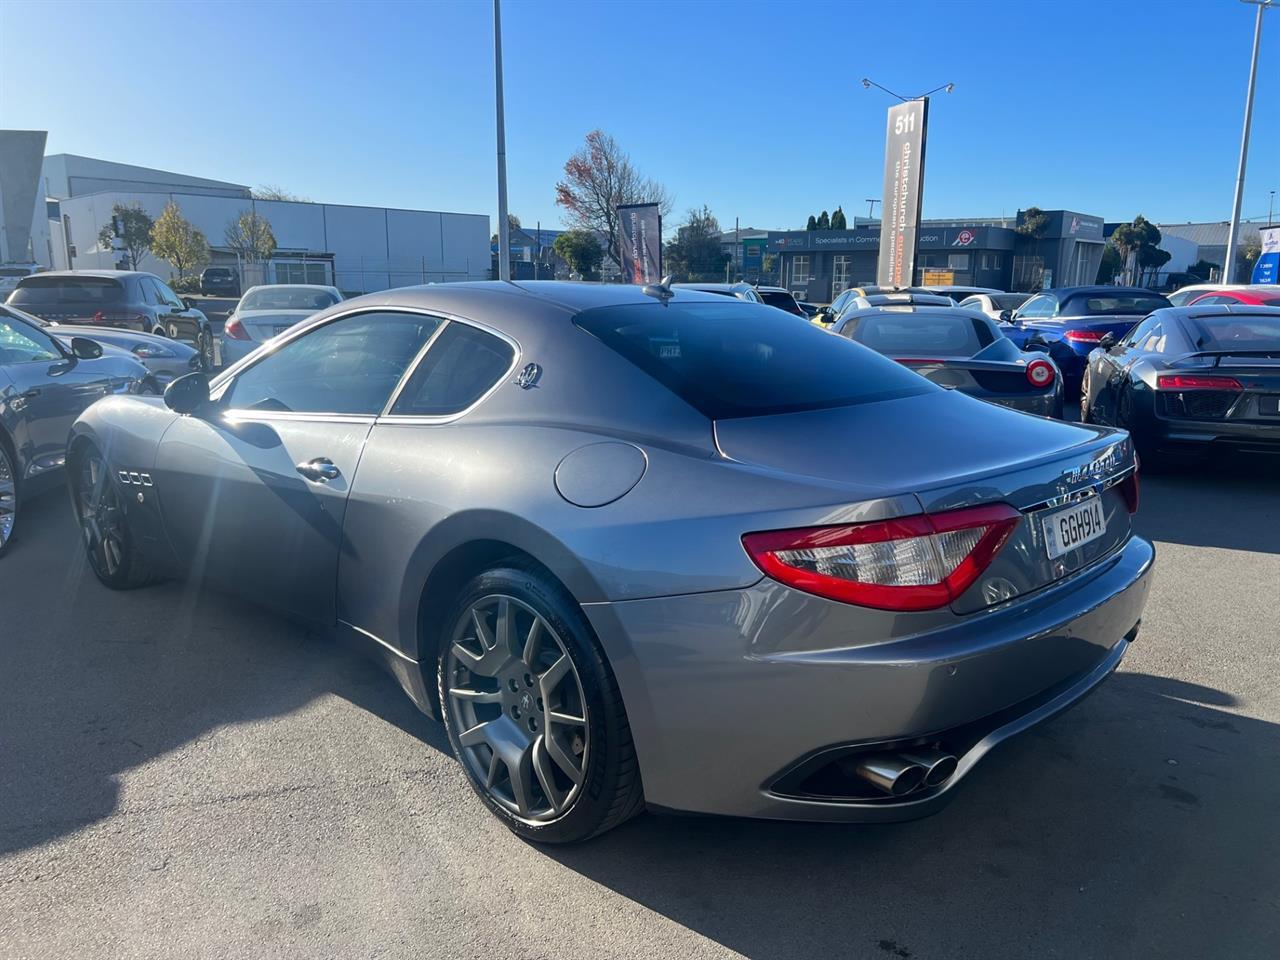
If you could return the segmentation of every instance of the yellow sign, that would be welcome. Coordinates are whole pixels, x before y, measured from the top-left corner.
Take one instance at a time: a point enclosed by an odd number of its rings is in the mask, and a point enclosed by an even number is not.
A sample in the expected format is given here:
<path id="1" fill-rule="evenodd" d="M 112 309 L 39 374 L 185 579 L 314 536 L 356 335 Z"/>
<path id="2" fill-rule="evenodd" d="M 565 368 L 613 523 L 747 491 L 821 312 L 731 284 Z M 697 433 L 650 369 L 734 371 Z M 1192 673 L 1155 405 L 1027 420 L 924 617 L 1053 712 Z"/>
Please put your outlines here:
<path id="1" fill-rule="evenodd" d="M 922 278 L 921 285 L 926 286 L 947 286 L 954 285 L 955 279 L 955 275 L 954 271 L 948 270 L 934 270 L 924 269 L 922 272 Z"/>

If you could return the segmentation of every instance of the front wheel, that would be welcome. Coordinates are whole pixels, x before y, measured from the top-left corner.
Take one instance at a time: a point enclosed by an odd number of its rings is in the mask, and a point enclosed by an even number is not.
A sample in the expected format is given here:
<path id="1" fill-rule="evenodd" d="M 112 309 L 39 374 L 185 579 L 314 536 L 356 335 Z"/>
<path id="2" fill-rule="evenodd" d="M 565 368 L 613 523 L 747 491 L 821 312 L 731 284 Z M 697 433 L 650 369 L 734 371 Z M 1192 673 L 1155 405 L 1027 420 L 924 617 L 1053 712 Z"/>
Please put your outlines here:
<path id="1" fill-rule="evenodd" d="M 136 551 L 121 491 L 110 473 L 104 457 L 96 447 L 90 445 L 79 454 L 73 464 L 72 495 L 89 563 L 100 582 L 113 589 L 130 589 L 150 583 L 154 577 Z"/>
<path id="2" fill-rule="evenodd" d="M 4 442 L 0 442 L 0 557 L 4 554 L 12 541 L 18 515 L 19 500 L 18 477 L 17 467 Z"/>
<path id="3" fill-rule="evenodd" d="M 587 839 L 621 823 L 643 809 L 643 794 L 630 729 L 615 678 L 599 650 L 581 609 L 559 584 L 535 570 L 514 566 L 493 569 L 473 579 L 463 590 L 443 633 L 438 663 L 440 707 L 452 747 L 474 790 L 490 810 L 519 836 L 535 842 L 568 843 Z"/>
<path id="4" fill-rule="evenodd" d="M 212 372 L 214 368 L 214 358 L 213 339 L 211 333 L 206 329 L 201 329 L 197 336 L 197 347 L 201 369 L 205 372 Z"/>

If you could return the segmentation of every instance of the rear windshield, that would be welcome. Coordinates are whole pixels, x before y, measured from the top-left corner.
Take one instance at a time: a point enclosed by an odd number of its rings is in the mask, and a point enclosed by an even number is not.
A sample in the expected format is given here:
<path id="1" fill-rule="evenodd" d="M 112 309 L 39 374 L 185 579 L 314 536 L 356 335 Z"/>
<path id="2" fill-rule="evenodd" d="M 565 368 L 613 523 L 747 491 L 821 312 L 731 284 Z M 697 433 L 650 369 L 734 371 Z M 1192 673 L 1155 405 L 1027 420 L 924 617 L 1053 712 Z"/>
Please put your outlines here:
<path id="1" fill-rule="evenodd" d="M 711 419 L 757 416 L 848 405 L 923 393 L 938 389 L 916 374 L 844 338 L 837 337 L 798 317 L 785 322 L 773 308 L 738 301 L 635 304 L 587 310 L 573 321 Z"/>
<path id="2" fill-rule="evenodd" d="M 111 278 L 88 277 L 49 276 L 32 275 L 21 280 L 8 302 L 19 305 L 42 305 L 66 303 L 87 303 L 110 304 L 122 302 L 124 298 L 123 288 L 119 282 Z"/>
<path id="3" fill-rule="evenodd" d="M 232 275 L 230 269 L 226 268 L 209 268 L 204 271 L 203 276 L 208 279 L 229 279 Z"/>
<path id="4" fill-rule="evenodd" d="M 996 309 L 1003 310 L 1015 310 L 1029 299 L 1030 294 L 997 294 L 989 295 Z"/>
<path id="5" fill-rule="evenodd" d="M 240 310 L 321 310 L 339 301 L 330 291 L 312 288 L 285 287 L 265 287 L 250 292 L 240 301 Z"/>
<path id="6" fill-rule="evenodd" d="M 1228 350 L 1255 351 L 1280 350 L 1280 316 L 1233 314 L 1214 316 L 1200 316 L 1187 318 L 1186 323 L 1190 331 L 1193 344 L 1198 351 L 1224 351 Z"/>
<path id="7" fill-rule="evenodd" d="M 1145 315 L 1155 310 L 1170 306 L 1169 302 L 1163 297 L 1155 294 L 1092 294 L 1071 297 L 1059 312 L 1063 316 Z"/>
<path id="8" fill-rule="evenodd" d="M 895 356 L 910 357 L 970 357 L 996 339 L 985 323 L 973 317 L 953 314 L 914 312 L 870 316 L 859 319 L 851 335 L 854 339 L 879 352 Z"/>
<path id="9" fill-rule="evenodd" d="M 756 290 L 757 294 L 763 301 L 767 305 L 782 309 L 788 312 L 799 313 L 795 299 L 789 293 L 781 291 L 764 291 Z"/>

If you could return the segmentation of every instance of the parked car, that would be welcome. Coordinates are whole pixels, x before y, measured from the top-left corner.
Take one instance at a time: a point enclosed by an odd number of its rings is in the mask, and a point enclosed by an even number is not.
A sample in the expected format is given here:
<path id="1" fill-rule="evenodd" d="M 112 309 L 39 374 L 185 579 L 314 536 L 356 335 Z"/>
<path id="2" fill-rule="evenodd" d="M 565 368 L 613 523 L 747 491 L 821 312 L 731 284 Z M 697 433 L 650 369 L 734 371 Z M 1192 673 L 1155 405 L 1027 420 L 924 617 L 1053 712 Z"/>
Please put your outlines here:
<path id="1" fill-rule="evenodd" d="M 1280 453 L 1280 307 L 1233 304 L 1157 309 L 1120 338 L 1108 336 L 1090 353 L 1082 390 L 1082 420 L 1120 426 L 1129 430 L 1144 461 L 1202 457 L 1216 450 Z"/>
<path id="2" fill-rule="evenodd" d="M 797 301 L 798 306 L 800 307 L 806 317 L 811 320 L 815 320 L 822 311 L 822 307 L 817 304 L 811 303 L 807 301 Z"/>
<path id="3" fill-rule="evenodd" d="M 1225 289 L 1200 294 L 1190 301 L 1189 305 L 1223 305 L 1240 304 L 1258 306 L 1280 306 L 1280 287 L 1270 285 L 1266 287 L 1259 286 L 1242 289 Z"/>
<path id="4" fill-rule="evenodd" d="M 751 285 L 743 282 L 731 283 L 713 283 L 691 282 L 670 284 L 672 289 L 693 290 L 730 297 L 746 301 L 759 303 L 764 302 L 762 298 Z"/>
<path id="5" fill-rule="evenodd" d="M 1214 292 L 1228 290 L 1244 290 L 1251 289 L 1252 285 L 1246 284 L 1199 283 L 1181 287 L 1166 297 L 1172 306 L 1183 306 L 1188 304 L 1197 297 L 1207 292 Z"/>
<path id="6" fill-rule="evenodd" d="M 158 393 L 171 381 L 188 373 L 202 369 L 199 354 L 194 348 L 170 339 L 145 333 L 90 326 L 58 324 L 43 320 L 11 306 L 0 306 L 0 317 L 11 316 L 42 328 L 69 349 L 72 339 L 82 337 L 103 346 L 108 352 L 118 349 L 126 352 L 146 366 Z"/>
<path id="7" fill-rule="evenodd" d="M 1003 294 L 1004 291 L 992 288 L 950 285 L 926 285 L 922 288 L 927 292 L 950 297 L 954 302 L 958 303 L 968 297 L 981 294 L 992 295 Z"/>
<path id="8" fill-rule="evenodd" d="M 1169 302 L 1161 295 L 1142 288 L 1097 285 L 1045 290 L 1031 297 L 1015 311 L 1011 319 L 1012 328 L 1005 333 L 1023 348 L 1033 339 L 1040 341 L 1058 366 L 1064 378 L 1067 396 L 1073 400 L 1078 396 L 1087 356 L 1107 333 L 1119 339 L 1138 321 L 1152 311 L 1169 306 Z"/>
<path id="9" fill-rule="evenodd" d="M 1054 363 L 1042 352 L 1025 353 L 1009 340 L 994 321 L 984 315 L 954 307 L 914 306 L 893 306 L 848 311 L 832 330 L 887 356 L 941 386 L 1025 412 L 1062 419 L 1064 403 L 1062 380 Z"/>
<path id="10" fill-rule="evenodd" d="M 891 305 L 905 305 L 951 307 L 957 306 L 950 297 L 926 292 L 915 292 L 904 290 L 853 297 L 846 305 L 834 322 L 839 322 L 845 314 L 851 311 Z"/>
<path id="11" fill-rule="evenodd" d="M 112 397 L 78 418 L 68 450 L 89 565 L 108 587 L 136 586 L 155 576 L 194 574 L 368 645 L 421 708 L 439 715 L 475 793 L 503 823 L 530 841 L 571 842 L 608 830 L 646 807 L 778 819 L 857 821 L 913 818 L 937 809 L 992 746 L 1079 700 L 1114 670 L 1139 628 L 1154 550 L 1130 529 L 1138 482 L 1129 436 L 1119 431 L 1028 416 L 942 388 L 868 349 L 805 323 L 779 323 L 776 309 L 685 289 L 548 282 L 440 284 L 390 290 L 334 305 L 212 380 L 198 373 L 173 382 L 162 400 Z M 132 497 L 133 475 L 151 486 L 144 501 Z"/>
<path id="12" fill-rule="evenodd" d="M 141 392 L 149 388 L 147 370 L 125 352 L 103 347 L 85 338 L 72 337 L 67 345 L 12 311 L 0 308 L 0 557 L 10 548 L 26 493 L 57 477 L 64 464 L 68 434 L 77 416 L 98 399 L 115 394 Z"/>
<path id="13" fill-rule="evenodd" d="M 16 287 L 18 283 L 22 278 L 38 272 L 42 269 L 39 264 L 33 263 L 21 264 L 7 263 L 0 265 L 0 300 L 8 296 Z"/>
<path id="14" fill-rule="evenodd" d="M 200 293 L 206 296 L 237 297 L 241 295 L 239 274 L 233 269 L 225 267 L 209 267 L 202 271 L 200 278 Z"/>
<path id="15" fill-rule="evenodd" d="M 815 322 L 825 325 L 831 325 L 851 303 L 856 298 L 885 293 L 926 294 L 930 292 L 921 287 L 910 287 L 897 289 L 885 288 L 873 285 L 862 285 L 847 288 L 839 293 L 835 299 L 817 316 L 813 318 Z"/>
<path id="16" fill-rule="evenodd" d="M 158 276 L 143 272 L 111 270 L 46 271 L 22 279 L 5 302 L 46 321 L 146 332 L 187 343 L 198 351 L 205 369 L 213 369 L 213 333 L 207 317 L 190 299 L 178 297 Z"/>
<path id="17" fill-rule="evenodd" d="M 761 302 L 801 317 L 808 320 L 811 314 L 804 310 L 794 296 L 786 288 L 767 286 L 756 286 L 754 289 Z"/>
<path id="18" fill-rule="evenodd" d="M 333 286 L 291 284 L 287 285 L 261 285 L 252 287 L 246 292 L 224 324 L 221 342 L 221 359 L 224 366 L 237 362 L 262 344 L 283 333 L 300 321 L 343 300 L 343 295 Z"/>
<path id="19" fill-rule="evenodd" d="M 992 319 L 1003 324 L 1010 324 L 1014 312 L 1033 295 L 1029 293 L 993 293 L 989 294 L 977 294 L 962 298 L 958 305 L 967 309 L 979 310 Z"/>

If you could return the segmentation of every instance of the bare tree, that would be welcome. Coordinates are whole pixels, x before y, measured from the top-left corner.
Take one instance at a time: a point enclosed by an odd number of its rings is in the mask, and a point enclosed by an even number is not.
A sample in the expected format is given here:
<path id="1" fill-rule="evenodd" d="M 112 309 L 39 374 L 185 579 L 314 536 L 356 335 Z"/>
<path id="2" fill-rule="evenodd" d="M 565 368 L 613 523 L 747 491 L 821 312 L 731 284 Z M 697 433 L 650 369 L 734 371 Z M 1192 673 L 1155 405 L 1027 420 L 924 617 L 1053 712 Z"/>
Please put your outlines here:
<path id="1" fill-rule="evenodd" d="M 300 202 L 310 202 L 308 198 L 296 195 L 277 185 L 265 184 L 251 191 L 253 199 Z"/>
<path id="2" fill-rule="evenodd" d="M 663 216 L 669 215 L 673 204 L 672 197 L 662 185 L 640 173 L 612 136 L 596 129 L 587 135 L 584 146 L 572 155 L 564 165 L 565 179 L 556 184 L 557 204 L 565 208 L 570 225 L 575 228 L 591 231 L 606 238 L 605 254 L 621 268 L 621 260 L 617 237 L 618 219 L 616 209 L 621 205 L 640 203 L 657 203 Z"/>

